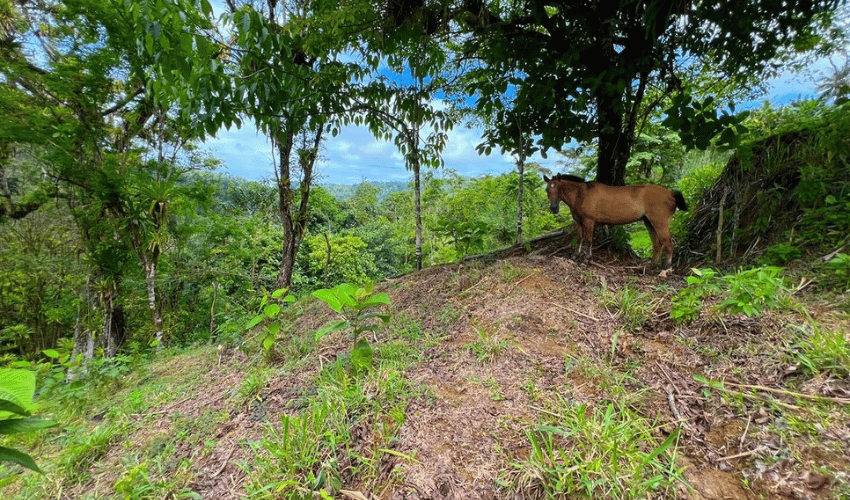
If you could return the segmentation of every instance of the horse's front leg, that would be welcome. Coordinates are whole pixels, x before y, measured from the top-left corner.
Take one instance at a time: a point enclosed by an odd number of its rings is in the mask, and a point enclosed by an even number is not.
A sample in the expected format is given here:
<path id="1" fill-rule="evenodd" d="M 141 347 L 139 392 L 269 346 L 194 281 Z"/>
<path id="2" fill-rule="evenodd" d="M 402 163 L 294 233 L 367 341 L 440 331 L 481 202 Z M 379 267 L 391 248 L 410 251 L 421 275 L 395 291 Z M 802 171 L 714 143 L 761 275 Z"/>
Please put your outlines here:
<path id="1" fill-rule="evenodd" d="M 586 240 L 587 246 L 587 261 L 592 261 L 593 236 L 594 230 L 594 221 L 585 219 L 583 226 L 583 239 Z"/>

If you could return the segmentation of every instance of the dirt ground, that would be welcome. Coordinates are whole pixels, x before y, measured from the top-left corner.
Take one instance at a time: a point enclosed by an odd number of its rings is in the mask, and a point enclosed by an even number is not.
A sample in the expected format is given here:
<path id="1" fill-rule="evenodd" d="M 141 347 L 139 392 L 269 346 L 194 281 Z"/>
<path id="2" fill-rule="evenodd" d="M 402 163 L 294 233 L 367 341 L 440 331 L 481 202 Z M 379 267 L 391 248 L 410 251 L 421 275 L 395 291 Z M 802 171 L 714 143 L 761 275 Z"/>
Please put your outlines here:
<path id="1" fill-rule="evenodd" d="M 379 285 L 390 294 L 393 314 L 418 322 L 423 332 L 443 338 L 404 376 L 426 390 L 409 404 L 394 451 L 380 468 L 392 487 L 372 492 L 355 483 L 341 498 L 399 500 L 480 499 L 505 498 L 496 481 L 508 462 L 528 456 L 527 427 L 544 411 L 547 399 L 559 396 L 592 406 L 611 401 L 610 382 L 586 369 L 586 363 L 600 363 L 629 376 L 624 383 L 629 390 L 641 391 L 641 407 L 650 419 L 656 419 L 660 441 L 677 427 L 681 432 L 678 465 L 692 488 L 681 486 L 680 497 L 696 500 L 827 499 L 850 478 L 850 424 L 846 405 L 824 405 L 828 427 L 809 426 L 797 442 L 785 442 L 790 415 L 798 414 L 796 398 L 779 392 L 790 387 L 797 393 L 836 398 L 850 397 L 849 381 L 830 378 L 804 380 L 789 362 L 781 334 L 796 317 L 771 313 L 758 318 L 706 315 L 688 326 L 677 326 L 670 318 L 670 297 L 685 283 L 683 270 L 663 279 L 634 264 L 621 265 L 596 255 L 594 263 L 578 263 L 556 251 L 538 251 L 504 258 L 429 268 Z M 283 379 L 269 381 L 262 390 L 262 405 L 249 404 L 217 425 L 216 446 L 203 454 L 188 448 L 175 450 L 175 456 L 193 462 L 190 487 L 204 499 L 245 499 L 246 464 L 255 452 L 245 443 L 262 439 L 264 422 L 275 420 L 315 375 L 316 365 Z M 153 410 L 164 417 L 133 441 L 148 444 L 168 433 L 175 417 L 196 418 L 211 411 L 224 411 L 246 374 L 234 369 L 245 363 L 245 354 L 228 350 L 220 360 L 195 360 L 210 366 L 203 393 Z M 601 296 L 627 286 L 647 294 L 649 307 L 645 322 L 627 329 L 618 308 L 602 306 Z M 708 391 L 693 375 L 702 375 L 710 380 L 761 387 L 745 397 L 725 398 L 720 391 Z M 483 360 L 469 346 L 483 339 L 508 346 Z M 811 312 L 829 319 L 829 306 Z M 533 490 L 517 498 L 538 498 Z M 767 401 L 779 401 L 785 412 Z"/>

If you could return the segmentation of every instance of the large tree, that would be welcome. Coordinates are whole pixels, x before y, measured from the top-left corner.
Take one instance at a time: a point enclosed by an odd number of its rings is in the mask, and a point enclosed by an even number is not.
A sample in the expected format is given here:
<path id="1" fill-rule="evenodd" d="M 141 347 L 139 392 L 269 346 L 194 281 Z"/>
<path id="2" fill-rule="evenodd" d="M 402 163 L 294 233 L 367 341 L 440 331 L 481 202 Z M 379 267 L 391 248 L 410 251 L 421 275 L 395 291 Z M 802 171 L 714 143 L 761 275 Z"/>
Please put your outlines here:
<path id="1" fill-rule="evenodd" d="M 477 108 L 496 117 L 486 139 L 491 146 L 504 146 L 524 127 L 540 139 L 541 148 L 561 148 L 571 140 L 597 144 L 597 180 L 621 185 L 641 114 L 645 109 L 648 91 L 654 90 L 653 104 L 661 103 L 658 94 L 678 95 L 667 122 L 684 132 L 686 144 L 703 146 L 722 129 L 734 123 L 732 116 L 716 113 L 711 99 L 692 100 L 689 95 L 700 90 L 687 85 L 686 73 L 697 69 L 715 85 L 751 86 L 776 72 L 776 59 L 788 51 L 812 48 L 824 41 L 819 37 L 840 0 L 723 0 L 711 2 L 680 0 L 518 0 L 513 2 L 465 0 L 449 9 L 450 17 L 460 24 L 464 37 L 457 47 L 457 60 L 475 62 L 467 78 L 466 92 L 477 96 Z"/>
<path id="2" fill-rule="evenodd" d="M 19 2 L 13 27 L 5 26 L 0 47 L 0 109 L 14 111 L 2 127 L 7 147 L 27 145 L 40 169 L 41 183 L 16 201 L 11 195 L 7 163 L 0 160 L 0 178 L 5 201 L 0 216 L 22 217 L 52 198 L 65 201 L 81 236 L 81 252 L 91 271 L 82 299 L 101 315 L 104 348 L 107 356 L 114 355 L 126 335 L 123 306 L 125 274 L 133 259 L 132 245 L 146 270 L 150 294 L 155 291 L 155 267 L 163 246 L 151 241 L 152 232 L 143 231 L 144 219 L 153 220 L 160 229 L 164 226 L 166 199 L 149 184 L 152 173 L 169 169 L 161 149 L 151 162 L 144 161 L 151 144 L 164 142 L 154 138 L 170 120 L 167 103 L 155 103 L 156 85 L 145 71 L 153 60 L 127 38 L 135 30 L 139 16 L 138 3 L 118 1 L 66 0 L 38 2 Z M 156 297 L 149 296 L 157 336 L 161 338 L 161 322 L 155 309 Z M 180 129 L 170 142 L 180 145 L 189 131 Z M 160 197 L 156 200 L 144 199 L 147 193 Z"/>

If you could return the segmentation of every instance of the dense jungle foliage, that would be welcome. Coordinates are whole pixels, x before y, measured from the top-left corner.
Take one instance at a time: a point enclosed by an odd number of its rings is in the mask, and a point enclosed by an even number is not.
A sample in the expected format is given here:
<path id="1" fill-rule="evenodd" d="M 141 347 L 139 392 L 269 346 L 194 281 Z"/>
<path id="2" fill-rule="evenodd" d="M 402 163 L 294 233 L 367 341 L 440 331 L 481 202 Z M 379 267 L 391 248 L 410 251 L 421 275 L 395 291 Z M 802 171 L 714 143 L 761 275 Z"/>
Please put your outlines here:
<path id="1" fill-rule="evenodd" d="M 273 291 L 281 244 L 274 186 L 219 174 L 214 171 L 194 171 L 182 176 L 176 186 L 181 194 L 171 209 L 158 283 L 168 345 L 187 345 L 198 342 L 230 342 L 242 334 L 246 316 L 251 315 L 265 292 Z M 753 132 L 729 165 L 745 173 L 759 156 L 770 157 L 774 169 L 789 168 L 787 160 L 791 154 L 792 185 L 777 183 L 755 194 L 763 211 L 747 215 L 749 222 L 738 227 L 728 223 L 723 263 L 737 264 L 756 236 L 763 235 L 761 247 L 748 253 L 749 261 L 778 265 L 812 262 L 819 251 L 823 256 L 846 243 L 850 197 L 847 162 L 850 124 L 843 106 L 831 107 L 813 100 L 778 109 L 765 105 L 748 119 Z M 4 271 L 0 288 L 0 342 L 5 360 L 42 360 L 44 348 L 68 352 L 77 321 L 97 321 L 96 311 L 86 311 L 78 296 L 86 275 L 79 257 L 80 239 L 66 206 L 56 201 L 19 220 L 6 219 L 0 232 L 0 257 Z M 343 282 L 360 283 L 378 281 L 412 271 L 412 196 L 409 190 L 382 189 L 367 182 L 358 185 L 346 199 L 338 199 L 322 187 L 313 191 L 308 231 L 298 259 L 292 293 L 299 297 Z M 513 245 L 515 238 L 515 208 L 518 177 L 516 172 L 470 179 L 442 170 L 426 180 L 423 191 L 425 260 L 431 266 Z M 701 199 L 718 179 L 732 153 L 713 151 L 689 153 L 675 144 L 647 161 L 638 154 L 629 183 L 654 182 L 683 190 L 691 209 L 675 216 L 674 237 L 685 265 L 713 260 L 717 217 L 708 225 L 709 244 L 689 254 L 683 249 L 695 236 L 691 227 Z M 121 297 L 130 334 L 121 352 L 143 352 L 150 349 L 153 331 L 146 305 L 144 275 L 136 259 L 126 258 L 126 296 Z M 539 169 L 532 167 L 525 175 L 525 231 L 530 239 L 573 223 L 568 212 L 555 217 L 548 210 Z M 839 287 L 847 285 L 844 252 L 837 252 L 832 262 L 816 264 L 817 269 L 831 268 L 834 275 L 826 281 Z M 646 257 L 648 242 L 644 228 L 639 223 L 630 229 L 637 251 Z M 780 139 L 788 134 L 808 137 L 802 150 L 789 153 Z M 729 258 L 729 243 L 738 234 L 739 255 Z M 726 205 L 727 221 L 733 220 L 734 204 L 731 198 Z M 775 199 L 788 198 L 783 206 L 766 204 L 772 193 Z M 706 205 L 703 211 L 716 212 L 717 206 Z M 573 162 L 574 170 L 580 172 L 583 165 Z M 21 173 L 27 160 L 21 154 Z M 14 182 L 31 182 L 21 176 Z"/>

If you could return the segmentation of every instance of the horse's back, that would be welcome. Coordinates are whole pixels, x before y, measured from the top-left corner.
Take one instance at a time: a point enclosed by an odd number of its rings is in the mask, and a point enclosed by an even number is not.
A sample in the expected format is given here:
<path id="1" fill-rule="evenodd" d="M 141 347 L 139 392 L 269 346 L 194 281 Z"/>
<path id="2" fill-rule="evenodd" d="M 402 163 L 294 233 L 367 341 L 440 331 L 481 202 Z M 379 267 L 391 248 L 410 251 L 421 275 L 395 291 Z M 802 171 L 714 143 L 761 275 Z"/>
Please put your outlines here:
<path id="1" fill-rule="evenodd" d="M 648 185 L 634 186 L 611 186 L 599 183 L 593 183 L 588 192 L 585 208 L 596 221 L 601 223 L 618 225 L 631 223 L 640 220 L 646 213 L 644 188 Z"/>

